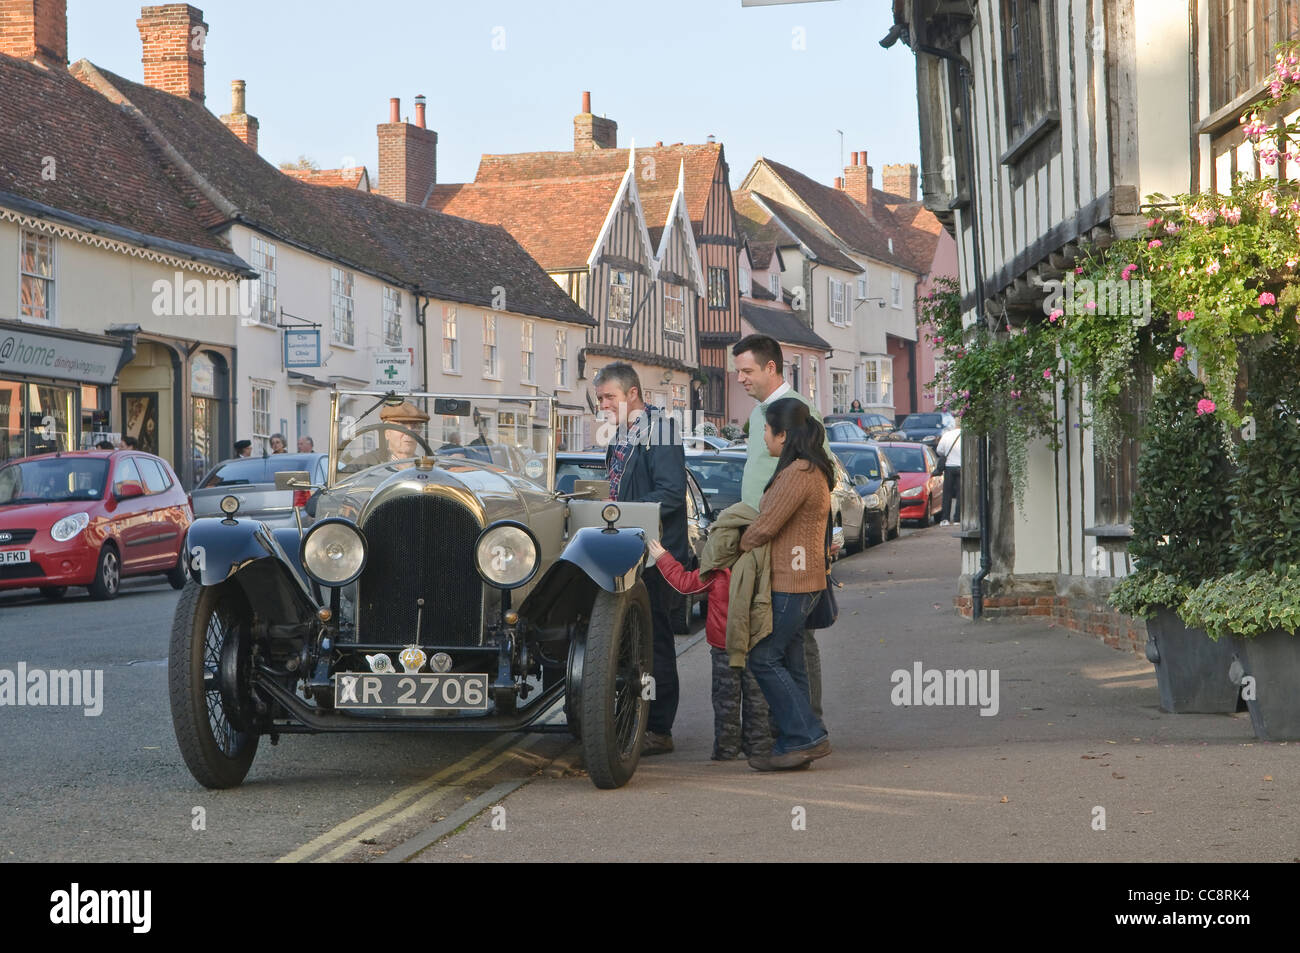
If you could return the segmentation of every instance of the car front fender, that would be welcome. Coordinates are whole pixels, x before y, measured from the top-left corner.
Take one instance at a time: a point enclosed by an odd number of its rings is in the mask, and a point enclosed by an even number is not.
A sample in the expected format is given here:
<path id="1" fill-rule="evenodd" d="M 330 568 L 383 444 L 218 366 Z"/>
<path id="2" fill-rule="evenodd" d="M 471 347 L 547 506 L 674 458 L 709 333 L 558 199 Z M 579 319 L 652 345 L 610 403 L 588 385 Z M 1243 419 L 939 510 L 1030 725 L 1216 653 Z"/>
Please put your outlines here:
<path id="1" fill-rule="evenodd" d="M 600 529 L 592 526 L 578 529 L 559 558 L 559 562 L 568 562 L 580 568 L 589 578 L 606 591 L 617 593 L 628 591 L 639 581 L 643 570 L 647 551 L 644 531 L 638 528 Z"/>
<path id="2" fill-rule="evenodd" d="M 204 586 L 216 585 L 240 575 L 255 565 L 269 560 L 282 569 L 286 579 L 309 603 L 314 604 L 310 587 L 297 562 L 295 544 L 293 552 L 288 552 L 277 538 L 282 533 L 272 530 L 258 519 L 199 518 L 190 527 L 186 536 L 185 545 L 191 576 Z M 297 530 L 285 530 L 285 534 L 292 533 L 296 540 Z"/>

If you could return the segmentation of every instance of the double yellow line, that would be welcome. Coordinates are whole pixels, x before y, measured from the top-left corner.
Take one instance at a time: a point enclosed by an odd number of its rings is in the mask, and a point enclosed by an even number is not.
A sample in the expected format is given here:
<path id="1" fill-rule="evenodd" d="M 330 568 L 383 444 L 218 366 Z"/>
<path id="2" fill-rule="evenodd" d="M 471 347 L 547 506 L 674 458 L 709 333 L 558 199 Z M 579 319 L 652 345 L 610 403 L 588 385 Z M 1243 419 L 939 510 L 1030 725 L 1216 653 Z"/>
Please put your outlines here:
<path id="1" fill-rule="evenodd" d="M 403 789 L 372 808 L 345 821 L 278 859 L 277 863 L 338 861 L 361 846 L 363 842 L 377 839 L 399 824 L 422 815 L 451 791 L 488 774 L 506 762 L 526 757 L 528 751 L 542 739 L 541 733 L 522 736 L 506 734 L 494 738 L 464 757 L 427 778 Z"/>

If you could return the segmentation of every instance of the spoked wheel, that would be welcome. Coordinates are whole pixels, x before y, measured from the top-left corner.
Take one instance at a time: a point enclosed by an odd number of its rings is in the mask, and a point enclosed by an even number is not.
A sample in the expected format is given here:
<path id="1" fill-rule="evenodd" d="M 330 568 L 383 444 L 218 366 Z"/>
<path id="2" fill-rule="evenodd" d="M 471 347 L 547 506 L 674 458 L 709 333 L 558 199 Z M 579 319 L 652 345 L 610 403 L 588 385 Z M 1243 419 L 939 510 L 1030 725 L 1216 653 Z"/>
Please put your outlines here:
<path id="1" fill-rule="evenodd" d="M 169 688 L 174 731 L 183 757 L 195 779 L 208 788 L 227 788 L 239 785 L 246 776 L 257 750 L 259 735 L 255 729 L 251 684 L 251 613 L 239 589 L 233 583 L 204 587 L 192 580 L 185 585 L 174 617 L 169 656 Z"/>
<path id="2" fill-rule="evenodd" d="M 639 583 L 634 589 L 617 595 L 598 589 L 587 631 L 584 649 L 581 697 L 581 730 L 586 766 L 594 785 L 603 789 L 620 787 L 630 779 L 638 764 L 649 715 L 653 644 L 649 598 L 644 584 Z"/>

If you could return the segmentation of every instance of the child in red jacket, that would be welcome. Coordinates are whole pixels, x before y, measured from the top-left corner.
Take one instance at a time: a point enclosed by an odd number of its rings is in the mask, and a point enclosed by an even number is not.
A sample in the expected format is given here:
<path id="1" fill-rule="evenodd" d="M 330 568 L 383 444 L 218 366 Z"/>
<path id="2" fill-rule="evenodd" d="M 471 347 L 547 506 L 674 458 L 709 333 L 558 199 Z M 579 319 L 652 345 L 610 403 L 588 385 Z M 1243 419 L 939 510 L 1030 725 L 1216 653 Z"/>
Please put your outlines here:
<path id="1" fill-rule="evenodd" d="M 726 632 L 729 603 L 730 569 L 722 569 L 702 574 L 698 571 L 688 571 L 656 540 L 646 544 L 663 578 L 681 594 L 707 593 L 706 635 L 712 662 L 712 700 L 715 718 L 712 760 L 728 760 L 771 753 L 772 736 L 766 699 L 749 669 L 730 668 L 726 646 Z"/>

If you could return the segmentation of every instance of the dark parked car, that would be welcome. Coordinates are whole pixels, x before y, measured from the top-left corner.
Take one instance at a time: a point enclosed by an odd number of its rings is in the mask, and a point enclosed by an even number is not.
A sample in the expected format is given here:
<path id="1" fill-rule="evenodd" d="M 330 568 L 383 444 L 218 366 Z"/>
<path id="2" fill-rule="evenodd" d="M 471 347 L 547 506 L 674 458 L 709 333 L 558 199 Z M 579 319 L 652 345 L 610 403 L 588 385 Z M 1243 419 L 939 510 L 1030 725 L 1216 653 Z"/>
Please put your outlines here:
<path id="1" fill-rule="evenodd" d="M 868 540 L 873 544 L 898 537 L 901 523 L 900 475 L 891 464 L 888 457 L 875 446 L 864 447 L 850 443 L 835 443 L 832 448 L 849 474 L 858 494 L 864 501 Z"/>
<path id="2" fill-rule="evenodd" d="M 828 419 L 824 422 L 828 437 L 830 442 L 867 442 L 872 439 L 864 430 L 855 423 L 849 420 L 837 420 L 833 421 Z"/>
<path id="3" fill-rule="evenodd" d="M 885 437 L 894 432 L 896 428 L 894 422 L 883 414 L 863 412 L 850 412 L 846 413 L 827 415 L 824 419 L 827 425 L 841 421 L 855 424 L 860 428 L 870 437 L 874 438 Z"/>
<path id="4" fill-rule="evenodd" d="M 923 443 L 932 448 L 936 447 L 939 437 L 946 431 L 957 426 L 956 420 L 952 415 L 945 412 L 909 414 L 896 429 L 895 434 L 902 435 L 891 438 Z"/>
<path id="5" fill-rule="evenodd" d="M 328 731 L 555 731 L 548 717 L 563 706 L 568 731 L 580 740 L 586 769 L 597 788 L 621 787 L 639 763 L 653 690 L 650 604 L 642 577 L 656 504 L 567 499 L 555 491 L 556 403 L 552 397 L 333 392 L 328 484 L 307 505 L 317 519 L 310 529 L 272 528 L 260 520 L 242 518 L 233 493 L 220 503 L 225 517 L 197 519 L 185 539 L 191 574 L 175 612 L 167 669 L 173 724 L 181 754 L 195 779 L 211 789 L 240 785 L 251 766 L 261 737 Z M 459 445 L 435 451 L 422 424 L 398 424 L 375 413 L 381 405 L 395 406 L 420 400 L 428 417 L 460 425 Z M 479 440 L 491 447 L 498 413 L 508 412 L 527 421 L 500 434 L 520 469 L 454 452 Z M 414 456 L 406 456 L 404 436 L 413 439 Z M 377 452 L 385 458 L 351 469 Z M 418 405 L 400 420 L 418 420 Z M 536 438 L 544 447 L 515 444 Z"/>
<path id="6" fill-rule="evenodd" d="M 915 442 L 881 442 L 877 445 L 900 475 L 901 518 L 920 521 L 924 526 L 938 521 L 942 510 L 943 472 L 933 451 L 928 445 Z"/>

